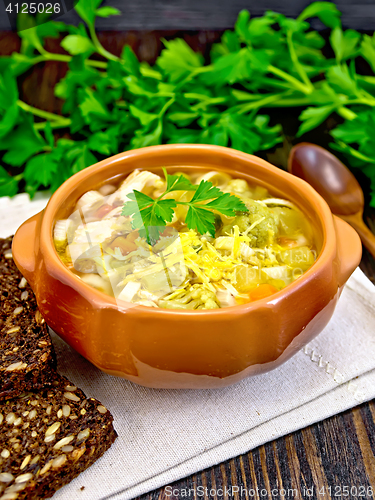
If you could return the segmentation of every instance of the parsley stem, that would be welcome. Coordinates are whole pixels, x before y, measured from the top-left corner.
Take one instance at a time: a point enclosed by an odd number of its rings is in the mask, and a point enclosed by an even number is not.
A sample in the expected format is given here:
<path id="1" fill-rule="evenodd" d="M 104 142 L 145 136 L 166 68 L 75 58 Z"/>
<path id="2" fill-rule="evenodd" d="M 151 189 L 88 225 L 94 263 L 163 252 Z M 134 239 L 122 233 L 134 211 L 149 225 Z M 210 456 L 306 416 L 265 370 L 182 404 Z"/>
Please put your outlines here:
<path id="1" fill-rule="evenodd" d="M 344 118 L 350 120 L 354 120 L 357 116 L 358 115 L 349 109 L 343 106 L 341 106 L 341 107 L 337 109 L 337 113 Z"/>
<path id="2" fill-rule="evenodd" d="M 71 119 L 52 113 L 36 108 L 20 100 L 17 100 L 17 105 L 23 110 L 41 118 L 44 118 L 48 121 L 38 123 L 34 123 L 34 129 L 39 130 L 44 129 L 48 123 L 52 129 L 63 128 L 69 127 L 71 123 Z"/>
<path id="3" fill-rule="evenodd" d="M 299 60 L 295 50 L 292 37 L 293 37 L 293 32 L 290 30 L 288 30 L 287 35 L 287 42 L 291 58 L 296 69 L 299 75 L 306 85 L 310 90 L 310 94 L 314 89 L 314 87 L 312 84 Z"/>
<path id="4" fill-rule="evenodd" d="M 98 38 L 95 31 L 94 24 L 88 24 L 90 35 L 95 46 L 99 54 L 100 54 L 109 60 L 118 61 L 119 59 L 118 57 L 109 52 L 103 47 Z"/>
<path id="5" fill-rule="evenodd" d="M 67 62 L 67 63 L 71 61 L 72 57 L 68 55 L 51 53 L 43 49 L 43 51 L 41 51 L 41 57 L 43 57 L 43 59 L 49 60 L 53 60 L 61 62 Z"/>
<path id="6" fill-rule="evenodd" d="M 30 59 L 30 63 L 34 65 L 40 63 L 40 62 L 51 61 L 65 62 L 68 63 L 72 60 L 72 56 L 67 55 L 48 52 L 44 50 L 42 54 L 32 59 Z M 94 67 L 102 69 L 107 69 L 107 62 L 102 61 L 98 61 L 90 59 L 85 59 L 84 64 Z"/>
<path id="7" fill-rule="evenodd" d="M 192 93 L 184 93 L 183 96 L 188 99 L 195 99 L 205 101 L 215 99 L 224 99 L 222 98 L 213 98 L 204 94 Z"/>
<path id="8" fill-rule="evenodd" d="M 29 112 L 36 116 L 43 118 L 47 120 L 61 120 L 61 115 L 59 115 L 42 110 L 34 107 L 20 100 L 17 100 L 17 105 L 22 109 L 27 112 Z"/>
<path id="9" fill-rule="evenodd" d="M 184 86 L 187 83 L 192 80 L 198 75 L 201 73 L 212 71 L 212 65 L 206 65 L 208 66 L 203 66 L 196 68 L 176 85 L 176 90 L 178 90 Z"/>
<path id="10" fill-rule="evenodd" d="M 106 69 L 107 67 L 107 63 L 103 61 L 99 61 L 88 59 L 87 58 L 84 62 L 86 65 L 102 69 Z"/>
<path id="11" fill-rule="evenodd" d="M 234 110 L 233 109 L 237 108 L 239 114 L 243 114 L 250 110 L 257 109 L 260 107 L 265 106 L 268 104 L 273 103 L 281 98 L 279 94 L 271 94 L 271 95 L 259 100 L 237 106 L 228 109 L 227 112 L 230 113 Z"/>
<path id="12" fill-rule="evenodd" d="M 266 87 L 277 88 L 277 90 L 281 89 L 290 90 L 290 86 L 287 82 L 280 80 L 274 79 L 276 78 L 264 76 L 262 81 Z M 252 90 L 252 87 L 249 88 L 248 82 L 242 82 L 243 86 L 247 89 Z"/>
<path id="13" fill-rule="evenodd" d="M 354 157 L 359 159 L 365 162 L 373 164 L 375 163 L 375 159 L 367 156 L 368 155 L 365 155 L 359 151 L 346 144 L 346 143 L 336 138 L 336 143 L 344 150 L 349 153 Z"/>
<path id="14" fill-rule="evenodd" d="M 64 118 L 60 120 L 56 120 L 49 122 L 50 121 L 35 123 L 34 125 L 35 129 L 40 130 L 44 129 L 48 122 L 52 129 L 65 128 L 69 127 L 71 124 L 71 119 L 67 118 Z"/>
<path id="15" fill-rule="evenodd" d="M 285 80 L 292 84 L 295 88 L 299 90 L 306 95 L 310 94 L 312 91 L 314 89 L 309 87 L 305 84 L 304 84 L 291 75 L 290 75 L 284 71 L 272 65 L 268 65 L 267 68 L 268 72 L 269 72 Z"/>
<path id="16" fill-rule="evenodd" d="M 228 99 L 225 97 L 218 97 L 216 98 L 209 98 L 201 101 L 193 106 L 192 105 L 192 110 L 199 110 L 200 108 L 204 108 L 204 107 L 216 104 L 221 104 L 225 103 Z"/>
<path id="17" fill-rule="evenodd" d="M 206 207 L 206 203 L 202 203 L 205 201 L 209 201 L 207 200 L 202 200 L 201 202 L 197 201 L 196 200 L 193 204 L 190 200 L 190 202 L 184 202 L 176 200 L 175 199 L 176 204 L 185 205 L 193 207 L 195 206 L 202 207 Z M 209 210 L 214 210 L 214 208 L 208 207 L 206 208 Z"/>
<path id="18" fill-rule="evenodd" d="M 281 98 L 277 101 L 273 102 L 273 107 L 292 107 L 307 106 L 311 104 L 310 99 L 306 97 L 302 97 L 298 98 Z"/>
<path id="19" fill-rule="evenodd" d="M 353 104 L 361 104 L 373 107 L 375 106 L 375 99 L 370 96 L 372 98 L 364 98 L 352 99 L 346 102 L 346 105 Z"/>
<path id="20" fill-rule="evenodd" d="M 159 119 L 163 117 L 163 116 L 167 110 L 173 103 L 175 101 L 175 97 L 173 97 L 168 101 L 166 102 L 160 111 L 158 115 Z"/>

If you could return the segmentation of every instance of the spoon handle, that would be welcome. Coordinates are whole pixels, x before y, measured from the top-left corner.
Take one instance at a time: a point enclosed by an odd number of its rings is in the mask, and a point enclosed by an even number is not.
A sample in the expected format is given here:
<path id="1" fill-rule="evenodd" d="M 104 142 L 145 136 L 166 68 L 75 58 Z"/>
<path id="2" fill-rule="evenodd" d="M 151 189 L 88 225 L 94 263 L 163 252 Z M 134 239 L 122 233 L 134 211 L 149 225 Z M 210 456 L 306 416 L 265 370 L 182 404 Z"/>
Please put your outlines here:
<path id="1" fill-rule="evenodd" d="M 347 222 L 356 230 L 360 237 L 364 245 L 369 251 L 375 259 L 375 236 L 365 224 L 362 218 L 362 214 L 360 213 L 351 215 L 340 215 L 341 218 Z"/>

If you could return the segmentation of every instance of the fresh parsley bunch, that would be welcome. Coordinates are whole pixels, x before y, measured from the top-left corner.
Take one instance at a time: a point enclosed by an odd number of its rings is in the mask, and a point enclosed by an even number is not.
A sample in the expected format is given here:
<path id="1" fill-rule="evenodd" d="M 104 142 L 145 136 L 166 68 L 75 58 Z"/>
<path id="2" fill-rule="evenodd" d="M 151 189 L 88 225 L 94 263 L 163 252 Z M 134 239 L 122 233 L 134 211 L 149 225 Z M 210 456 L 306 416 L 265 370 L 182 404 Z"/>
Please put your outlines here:
<path id="1" fill-rule="evenodd" d="M 239 212 L 248 212 L 247 208 L 241 199 L 229 193 L 224 193 L 210 182 L 202 180 L 199 185 L 195 185 L 182 175 L 170 175 L 163 169 L 167 185 L 165 191 L 155 200 L 141 192 L 136 190 L 128 195 L 129 201 L 124 203 L 122 215 L 132 216 L 132 228 L 139 231 L 141 236 L 147 239 L 150 244 L 158 240 L 160 234 L 164 229 L 167 222 L 172 222 L 175 208 L 179 205 L 184 205 L 188 207 L 186 218 L 187 228 L 195 230 L 201 234 L 208 233 L 215 238 L 215 213 L 219 213 L 230 217 L 234 216 Z M 182 191 L 195 191 L 191 200 L 185 202 L 172 199 L 163 199 L 169 192 Z"/>
<path id="2" fill-rule="evenodd" d="M 342 28 L 339 9 L 331 2 L 312 2 L 295 20 L 270 10 L 258 18 L 251 18 L 248 11 L 240 12 L 234 30 L 225 31 L 220 42 L 213 46 L 207 63 L 180 38 L 164 42 L 165 46 L 154 66 L 139 61 L 129 47 L 125 46 L 119 58 L 102 47 L 95 31 L 95 18 L 121 14 L 111 6 L 100 7 L 101 0 L 79 0 L 75 8 L 84 23 L 77 27 L 54 21 L 38 24 L 30 15 L 19 15 L 20 36 L 22 40 L 20 52 L 0 60 L 0 195 L 12 195 L 22 188 L 32 195 L 40 188 L 55 189 L 71 175 L 105 157 L 129 149 L 164 143 L 205 143 L 227 146 L 250 153 L 269 149 L 283 140 L 282 124 L 270 125 L 269 108 L 302 108 L 297 138 L 321 125 L 331 114 L 336 114 L 342 123 L 332 130 L 332 147 L 348 157 L 350 165 L 361 169 L 371 179 L 373 207 L 375 204 L 375 153 L 371 142 L 372 124 L 375 119 L 375 37 Z M 34 107 L 20 99 L 16 78 L 37 64 L 49 61 L 60 61 L 68 64 L 68 74 L 54 87 L 55 95 L 64 101 L 61 116 Z M 45 38 L 61 36 L 66 54 L 56 54 L 45 50 Z M 326 40 L 306 22 L 316 16 L 330 31 L 328 47 Z"/>

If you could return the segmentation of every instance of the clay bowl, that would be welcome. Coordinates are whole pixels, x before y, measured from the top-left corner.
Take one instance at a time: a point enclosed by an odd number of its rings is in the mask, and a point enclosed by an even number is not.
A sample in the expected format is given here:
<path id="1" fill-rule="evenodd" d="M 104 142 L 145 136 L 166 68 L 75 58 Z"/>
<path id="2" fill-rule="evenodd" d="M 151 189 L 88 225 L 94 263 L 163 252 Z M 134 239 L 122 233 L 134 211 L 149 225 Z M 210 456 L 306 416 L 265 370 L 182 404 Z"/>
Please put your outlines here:
<path id="1" fill-rule="evenodd" d="M 361 245 L 358 235 L 348 224 L 332 215 L 324 199 L 304 181 L 271 165 L 259 158 L 228 148 L 204 145 L 164 145 L 129 151 L 107 159 L 74 175 L 53 194 L 45 210 L 30 219 L 19 228 L 12 243 L 15 262 L 34 290 L 40 310 L 46 321 L 65 341 L 104 372 L 123 377 L 141 385 L 156 388 L 218 388 L 232 384 L 246 377 L 268 371 L 282 364 L 320 332 L 325 327 L 332 315 L 343 286 L 360 261 Z M 139 306 L 128 308 L 119 306 L 114 299 L 90 287 L 65 268 L 54 249 L 52 231 L 55 221 L 68 216 L 76 201 L 87 190 L 94 189 L 115 176 L 127 174 L 137 168 L 159 172 L 162 165 L 170 172 L 183 169 L 221 170 L 266 187 L 275 195 L 290 199 L 307 215 L 314 229 L 318 258 L 311 268 L 299 279 L 271 297 L 247 304 L 210 311 L 174 311 Z"/>

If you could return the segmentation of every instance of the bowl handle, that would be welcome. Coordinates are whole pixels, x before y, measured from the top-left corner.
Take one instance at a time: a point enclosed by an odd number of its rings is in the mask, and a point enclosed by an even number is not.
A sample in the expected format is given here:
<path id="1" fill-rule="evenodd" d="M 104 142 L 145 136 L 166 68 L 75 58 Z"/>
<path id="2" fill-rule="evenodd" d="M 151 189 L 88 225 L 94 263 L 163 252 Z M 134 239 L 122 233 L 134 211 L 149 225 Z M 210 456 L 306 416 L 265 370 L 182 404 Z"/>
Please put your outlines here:
<path id="1" fill-rule="evenodd" d="M 333 214 L 333 218 L 336 232 L 337 249 L 339 272 L 338 278 L 340 287 L 344 285 L 359 264 L 362 256 L 362 244 L 357 232 L 347 223 Z"/>
<path id="2" fill-rule="evenodd" d="M 36 258 L 38 251 L 38 246 L 39 237 L 37 233 L 42 217 L 44 211 L 41 211 L 23 223 L 18 229 L 13 239 L 12 248 L 13 257 L 16 264 L 20 271 L 24 276 L 32 288 L 35 280 L 36 262 Z"/>

